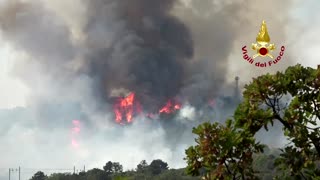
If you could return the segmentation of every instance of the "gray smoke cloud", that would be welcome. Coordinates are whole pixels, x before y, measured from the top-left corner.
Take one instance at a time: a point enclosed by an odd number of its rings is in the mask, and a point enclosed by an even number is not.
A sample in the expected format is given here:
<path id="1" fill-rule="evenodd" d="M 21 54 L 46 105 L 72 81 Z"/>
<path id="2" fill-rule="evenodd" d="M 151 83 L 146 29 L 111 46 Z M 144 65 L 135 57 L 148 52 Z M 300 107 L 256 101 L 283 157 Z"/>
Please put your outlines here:
<path id="1" fill-rule="evenodd" d="M 272 40 L 277 44 L 290 42 L 290 38 L 286 38 L 285 28 L 288 24 L 287 17 L 291 7 L 287 2 L 269 1 L 262 5 L 254 1 L 220 1 L 200 0 L 183 1 L 171 0 L 71 0 L 67 2 L 60 0 L 53 1 L 49 0 L 9 0 L 0 2 L 0 24 L 2 36 L 17 52 L 22 53 L 24 58 L 17 60 L 13 71 L 29 88 L 31 93 L 27 100 L 27 109 L 17 109 L 12 113 L 4 112 L 0 115 L 2 140 L 6 142 L 6 150 L 25 147 L 25 153 L 18 155 L 24 166 L 59 166 L 68 159 L 67 167 L 76 164 L 87 163 L 89 167 L 100 167 L 108 160 L 120 161 L 127 168 L 133 168 L 143 159 L 161 158 L 167 161 L 171 167 L 183 167 L 184 148 L 194 143 L 190 128 L 205 120 L 223 120 L 233 112 L 234 104 L 231 97 L 225 98 L 220 96 L 233 94 L 234 76 L 238 75 L 245 82 L 254 76 L 265 73 L 253 67 L 248 71 L 249 65 L 241 59 L 241 47 L 254 41 L 262 19 L 266 19 Z M 155 112 L 171 98 L 177 98 L 187 105 L 175 115 L 164 117 L 161 122 L 152 123 L 144 117 L 137 117 L 133 126 L 121 127 L 114 124 L 114 116 L 112 111 L 113 97 L 126 94 L 131 91 L 135 92 L 145 112 Z M 75 150 L 68 146 L 73 119 L 79 119 L 81 123 L 80 148 Z M 292 64 L 289 54 L 287 59 L 268 71 L 276 71 Z M 49 151 L 58 156 L 49 165 L 40 158 L 46 156 Z M 213 110 L 206 106 L 210 99 L 216 99 L 216 103 L 221 104 Z M 0 162 L 2 166 L 17 165 L 9 158 Z M 38 158 L 32 163 L 27 162 L 31 154 L 38 154 Z M 8 143 L 14 134 L 18 134 L 17 143 Z M 7 158 L 13 154 L 2 152 Z M 273 11 L 278 13 L 276 20 Z M 15 115 L 21 113 L 22 117 Z"/>
<path id="2" fill-rule="evenodd" d="M 245 11 L 241 8 L 242 1 L 234 1 L 218 4 L 214 1 L 191 1 L 186 4 L 174 0 L 158 1 L 148 1 L 144 0 L 128 1 L 97 0 L 88 2 L 76 1 L 86 7 L 85 20 L 77 27 L 83 39 L 75 39 L 76 33 L 68 23 L 59 17 L 50 5 L 49 1 L 43 1 L 46 3 L 22 2 L 17 0 L 8 2 L 2 9 L 1 22 L 4 35 L 18 48 L 28 53 L 39 67 L 49 78 L 54 78 L 58 87 L 67 86 L 69 82 L 81 75 L 92 80 L 93 85 L 92 89 L 97 101 L 107 102 L 114 91 L 118 89 L 125 89 L 136 93 L 146 111 L 156 111 L 165 104 L 168 99 L 179 96 L 196 107 L 221 93 L 221 88 L 227 86 L 227 79 L 233 79 L 228 76 L 229 64 L 228 58 L 232 55 L 234 45 L 241 42 L 243 36 L 252 38 L 256 33 L 244 33 L 258 31 L 258 29 L 251 28 L 254 23 L 249 14 L 260 10 L 252 8 L 259 6 L 254 3 L 246 3 L 249 10 Z M 30 81 L 34 82 L 34 74 L 22 70 L 24 78 L 32 77 Z M 284 30 L 279 30 L 274 38 L 275 43 L 281 37 L 285 34 Z M 273 21 L 271 25 L 286 24 L 285 18 Z M 284 5 L 283 10 L 288 11 L 289 7 Z M 288 66 L 290 60 L 281 66 Z M 203 12 L 204 7 L 210 8 Z M 23 69 L 26 69 L 23 63 Z"/>
<path id="3" fill-rule="evenodd" d="M 145 0 L 131 1 L 97 1 L 90 2 L 88 11 L 90 19 L 85 29 L 88 35 L 88 39 L 93 39 L 103 37 L 113 37 L 106 45 L 99 47 L 94 47 L 87 56 L 88 62 L 86 66 L 91 77 L 97 79 L 100 88 L 98 93 L 104 96 L 108 96 L 113 89 L 124 88 L 134 92 L 138 95 L 140 101 L 144 106 L 154 107 L 153 111 L 158 110 L 168 99 L 177 96 L 183 84 L 186 74 L 185 70 L 193 53 L 193 44 L 191 35 L 185 24 L 169 13 L 175 1 L 170 0 L 162 1 L 149 1 Z M 108 32 L 111 31 L 112 35 Z"/>

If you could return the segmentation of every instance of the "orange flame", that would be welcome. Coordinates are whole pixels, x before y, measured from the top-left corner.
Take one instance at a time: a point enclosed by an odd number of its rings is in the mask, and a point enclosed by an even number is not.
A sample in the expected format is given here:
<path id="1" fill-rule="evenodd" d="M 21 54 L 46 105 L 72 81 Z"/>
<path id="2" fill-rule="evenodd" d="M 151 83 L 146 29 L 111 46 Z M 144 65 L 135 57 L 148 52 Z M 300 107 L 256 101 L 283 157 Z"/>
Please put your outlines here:
<path id="1" fill-rule="evenodd" d="M 119 124 L 124 125 L 127 123 L 132 123 L 133 119 L 134 116 L 142 113 L 142 108 L 139 102 L 136 100 L 135 93 L 130 93 L 128 96 L 124 97 L 118 98 L 114 106 L 115 121 Z M 166 105 L 161 108 L 158 113 L 160 114 L 162 113 L 169 114 L 181 109 L 181 104 L 171 100 L 169 100 L 166 104 Z M 153 119 L 156 115 L 157 114 L 150 113 L 146 113 L 145 116 L 151 119 Z"/>
<path id="2" fill-rule="evenodd" d="M 159 113 L 164 113 L 168 114 L 172 113 L 177 110 L 181 109 L 181 105 L 177 103 L 175 103 L 173 104 L 171 100 L 169 100 L 166 105 L 159 110 Z"/>
<path id="3" fill-rule="evenodd" d="M 122 121 L 122 116 L 121 112 L 117 109 L 114 110 L 116 118 L 116 122 L 119 123 Z"/>
<path id="4" fill-rule="evenodd" d="M 127 97 L 121 98 L 118 99 L 118 103 L 115 104 L 114 111 L 116 117 L 116 121 L 117 123 L 121 123 L 123 120 L 123 115 L 124 113 L 127 122 L 130 123 L 132 122 L 133 115 L 134 111 L 135 95 L 134 93 L 130 93 Z"/>

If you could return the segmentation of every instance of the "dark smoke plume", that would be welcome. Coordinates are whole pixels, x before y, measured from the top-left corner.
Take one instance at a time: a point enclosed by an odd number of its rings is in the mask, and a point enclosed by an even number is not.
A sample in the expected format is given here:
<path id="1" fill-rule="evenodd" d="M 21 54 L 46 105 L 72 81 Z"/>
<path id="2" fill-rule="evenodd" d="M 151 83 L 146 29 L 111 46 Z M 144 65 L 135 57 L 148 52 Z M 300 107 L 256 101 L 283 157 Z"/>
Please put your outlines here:
<path id="1" fill-rule="evenodd" d="M 272 40 L 277 40 L 282 43 L 285 36 L 284 28 L 289 7 L 288 1 L 267 1 L 263 2 L 235 0 L 228 1 L 206 0 L 192 0 L 188 3 L 181 3 L 177 0 L 38 0 L 5 0 L 0 5 L 0 26 L 2 38 L 7 41 L 14 50 L 26 56 L 16 61 L 14 72 L 30 89 L 31 93 L 27 100 L 27 107 L 4 116 L 5 126 L 1 135 L 15 143 L 4 146 L 9 153 L 3 157 L 10 157 L 11 150 L 29 146 L 30 151 L 26 150 L 25 155 L 14 153 L 16 158 L 23 157 L 24 162 L 30 162 L 30 154 L 35 153 L 33 146 L 41 145 L 42 149 L 36 151 L 39 156 L 38 164 L 44 164 L 43 159 L 47 156 L 46 152 L 55 150 L 54 155 L 70 151 L 71 153 L 54 160 L 53 164 L 58 166 L 67 159 L 69 163 L 78 162 L 82 163 L 84 159 L 90 159 L 99 166 L 114 157 L 121 158 L 113 160 L 127 163 L 131 157 L 135 160 L 126 167 L 134 168 L 143 158 L 162 158 L 181 167 L 186 166 L 182 160 L 185 147 L 192 143 L 191 127 L 202 121 L 211 120 L 225 120 L 234 105 L 220 95 L 233 93 L 233 86 L 228 85 L 227 80 L 239 75 L 241 80 L 248 79 L 264 72 L 243 62 L 240 57 L 242 44 L 252 43 L 258 30 L 262 19 L 266 18 L 268 26 L 273 27 Z M 112 108 L 114 96 L 124 96 L 131 91 L 135 92 L 145 112 L 155 112 L 171 98 L 190 103 L 176 115 L 150 125 L 148 120 L 142 120 L 125 127 L 115 126 Z M 64 146 L 70 141 L 66 137 L 73 118 L 81 121 L 85 154 L 75 154 Z M 212 99 L 224 105 L 213 110 L 203 108 Z M 29 133 L 29 141 L 24 138 L 25 134 L 20 135 L 17 144 L 15 135 L 25 131 Z M 23 117 L 7 118 L 12 114 L 19 114 L 15 112 L 22 111 Z M 275 67 L 280 69 L 288 65 L 289 59 Z M 7 158 L 0 163 L 10 163 L 12 158 Z M 232 55 L 237 58 L 231 61 Z M 46 143 L 52 146 L 42 146 Z M 277 14 L 275 21 L 274 10 Z M 172 146 L 179 150 L 174 151 Z M 110 159 L 101 159 L 102 156 Z"/>
<path id="2" fill-rule="evenodd" d="M 162 1 L 154 0 L 139 0 L 109 1 L 95 0 L 90 3 L 89 10 L 89 22 L 86 28 L 89 38 L 97 36 L 96 32 L 103 32 L 99 36 L 107 36 L 111 26 L 113 32 L 113 36 L 109 46 L 105 47 L 93 48 L 88 56 L 88 71 L 91 76 L 97 78 L 100 87 L 99 93 L 104 96 L 108 96 L 112 90 L 123 88 L 135 92 L 144 107 L 152 107 L 151 111 L 156 111 L 170 98 L 177 96 L 183 85 L 184 80 L 188 75 L 185 71 L 190 59 L 193 54 L 193 43 L 191 35 L 189 31 L 185 25 L 175 17 L 169 13 L 175 2 L 174 0 L 166 0 Z M 111 18 L 116 18 L 109 21 L 110 14 L 112 14 Z"/>
<path id="3" fill-rule="evenodd" d="M 194 13 L 193 11 L 187 8 L 181 13 L 173 8 L 181 1 L 173 0 L 104 0 L 80 1 L 86 8 L 83 26 L 78 27 L 78 31 L 82 32 L 82 40 L 75 40 L 73 30 L 47 5 L 35 2 L 23 2 L 15 0 L 4 5 L 0 16 L 2 29 L 5 37 L 11 41 L 18 48 L 30 54 L 40 70 L 56 83 L 52 86 L 60 87 L 69 86 L 69 82 L 80 76 L 88 77 L 93 81 L 91 88 L 98 108 L 105 109 L 105 104 L 110 104 L 114 100 L 109 98 L 117 91 L 135 92 L 145 111 L 150 112 L 155 112 L 171 98 L 179 98 L 197 107 L 221 94 L 220 89 L 225 86 L 228 73 L 228 59 L 238 35 L 244 34 L 240 28 L 242 22 L 251 22 L 248 18 L 239 15 L 245 12 L 239 8 L 241 1 L 231 3 L 212 5 L 213 1 L 191 1 L 192 9 L 196 10 L 200 7 L 213 7 L 202 14 L 209 13 L 210 20 Z M 19 72 L 32 84 L 34 80 L 29 73 L 24 70 Z M 177 17 L 184 13 L 185 18 Z M 125 93 L 116 94 L 125 96 Z M 180 19 L 184 19 L 183 23 Z"/>

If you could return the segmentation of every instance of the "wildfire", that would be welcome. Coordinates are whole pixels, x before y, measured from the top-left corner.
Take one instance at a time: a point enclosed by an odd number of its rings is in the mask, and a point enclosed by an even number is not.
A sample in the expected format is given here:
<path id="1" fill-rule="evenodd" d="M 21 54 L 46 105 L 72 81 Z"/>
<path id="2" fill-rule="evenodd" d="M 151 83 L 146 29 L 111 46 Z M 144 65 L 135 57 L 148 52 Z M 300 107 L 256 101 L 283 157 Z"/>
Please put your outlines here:
<path id="1" fill-rule="evenodd" d="M 140 104 L 137 100 L 135 96 L 135 93 L 131 93 L 127 96 L 118 98 L 114 106 L 115 121 L 119 124 L 124 125 L 127 123 L 131 123 L 132 121 L 134 116 L 141 113 L 142 112 Z M 166 114 L 170 114 L 180 109 L 181 109 L 181 104 L 174 101 L 173 100 L 169 100 L 158 112 L 160 114 L 164 113 Z M 153 118 L 156 117 L 157 113 L 146 113 L 145 116 L 151 119 L 155 119 Z"/>
<path id="2" fill-rule="evenodd" d="M 181 109 L 181 105 L 177 103 L 173 103 L 171 102 L 173 101 L 169 100 L 166 105 L 159 110 L 159 113 L 164 113 L 169 114 L 175 112 L 177 110 Z"/>
<path id="3" fill-rule="evenodd" d="M 120 124 L 124 123 L 122 121 L 126 120 L 127 123 L 131 123 L 134 113 L 139 113 L 140 111 L 140 106 L 138 102 L 136 101 L 135 100 L 135 95 L 134 93 L 130 93 L 127 97 L 119 98 L 117 102 L 114 107 L 114 111 L 116 118 L 116 122 Z M 134 111 L 135 110 L 137 111 Z"/>

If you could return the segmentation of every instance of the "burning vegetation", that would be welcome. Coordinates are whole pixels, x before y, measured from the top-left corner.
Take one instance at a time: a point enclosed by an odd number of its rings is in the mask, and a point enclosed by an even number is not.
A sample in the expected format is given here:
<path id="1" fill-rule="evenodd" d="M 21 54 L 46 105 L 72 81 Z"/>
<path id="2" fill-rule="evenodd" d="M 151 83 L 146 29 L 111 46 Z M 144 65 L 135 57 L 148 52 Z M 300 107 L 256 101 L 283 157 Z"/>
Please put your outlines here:
<path id="1" fill-rule="evenodd" d="M 140 103 L 137 99 L 135 93 L 131 92 L 127 96 L 123 97 L 118 97 L 116 100 L 114 104 L 114 108 L 115 122 L 119 124 L 127 124 L 132 123 L 134 117 L 138 115 L 141 115 L 143 111 L 142 107 Z M 145 113 L 144 115 L 149 118 L 152 119 L 158 114 L 171 114 L 181 109 L 182 106 L 183 105 L 175 100 L 171 100 L 170 98 L 165 105 L 161 107 L 157 113 Z"/>
<path id="2" fill-rule="evenodd" d="M 141 108 L 140 103 L 136 100 L 135 99 L 135 93 L 130 93 L 128 96 L 124 97 L 119 97 L 116 101 L 114 105 L 114 107 L 115 121 L 120 124 L 127 123 L 131 123 L 134 115 L 142 113 L 141 112 Z"/>

